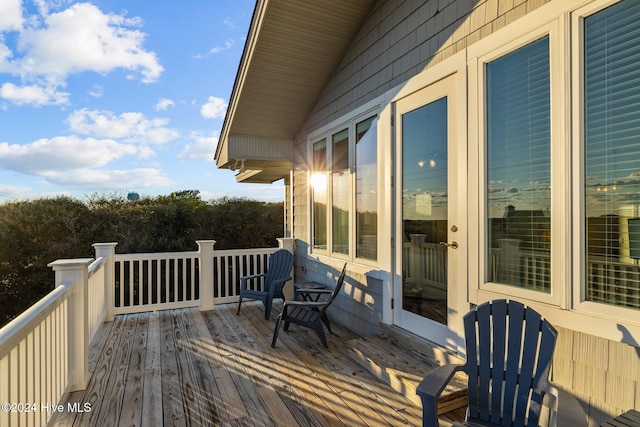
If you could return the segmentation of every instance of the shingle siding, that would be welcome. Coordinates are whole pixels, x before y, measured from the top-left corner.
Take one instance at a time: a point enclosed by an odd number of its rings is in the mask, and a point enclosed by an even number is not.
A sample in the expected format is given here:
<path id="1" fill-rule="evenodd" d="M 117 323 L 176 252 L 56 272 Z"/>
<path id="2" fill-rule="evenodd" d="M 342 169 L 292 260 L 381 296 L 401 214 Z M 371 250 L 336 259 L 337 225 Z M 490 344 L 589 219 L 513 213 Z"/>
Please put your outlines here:
<path id="1" fill-rule="evenodd" d="M 512 1 L 496 0 L 417 1 L 407 0 L 402 2 L 381 0 L 373 8 L 367 20 L 362 24 L 361 28 L 307 120 L 305 130 L 310 131 L 347 114 L 355 108 L 383 94 L 390 89 L 401 84 L 425 69 L 449 57 L 548 2 L 549 0 Z"/>
<path id="2" fill-rule="evenodd" d="M 564 328 L 558 328 L 558 339 L 554 356 L 552 378 L 555 383 L 565 389 L 571 390 L 583 407 L 587 408 L 590 418 L 590 426 L 598 426 L 611 417 L 631 408 L 640 409 L 640 348 Z"/>

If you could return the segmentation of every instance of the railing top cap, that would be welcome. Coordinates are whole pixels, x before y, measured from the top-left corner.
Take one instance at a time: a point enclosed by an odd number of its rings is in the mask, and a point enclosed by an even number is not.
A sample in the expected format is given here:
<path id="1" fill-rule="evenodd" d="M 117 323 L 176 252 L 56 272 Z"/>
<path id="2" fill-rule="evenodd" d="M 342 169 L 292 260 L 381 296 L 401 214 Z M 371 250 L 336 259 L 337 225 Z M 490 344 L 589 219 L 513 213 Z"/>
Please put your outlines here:
<path id="1" fill-rule="evenodd" d="M 64 268 L 83 267 L 88 265 L 95 260 L 92 258 L 79 258 L 75 259 L 62 259 L 51 262 L 47 266 L 55 269 L 56 267 L 60 268 Z"/>
<path id="2" fill-rule="evenodd" d="M 94 243 L 93 242 L 92 247 L 101 247 L 99 246 L 108 247 L 114 247 L 118 245 L 118 242 L 107 242 L 103 243 Z"/>

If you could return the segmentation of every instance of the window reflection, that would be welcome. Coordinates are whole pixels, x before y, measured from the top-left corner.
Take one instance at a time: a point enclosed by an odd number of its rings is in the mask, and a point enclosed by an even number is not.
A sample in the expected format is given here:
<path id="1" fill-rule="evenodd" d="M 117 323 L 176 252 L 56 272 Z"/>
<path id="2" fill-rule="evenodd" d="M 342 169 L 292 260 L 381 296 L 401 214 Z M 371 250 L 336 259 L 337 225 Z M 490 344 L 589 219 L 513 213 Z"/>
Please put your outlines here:
<path id="1" fill-rule="evenodd" d="M 332 248 L 333 252 L 345 254 L 349 254 L 349 146 L 348 139 L 349 133 L 348 128 L 332 136 L 332 203 L 333 239 Z"/>
<path id="2" fill-rule="evenodd" d="M 585 84 L 584 105 L 585 159 L 586 283 L 586 300 L 636 309 L 640 309 L 640 140 L 638 136 L 638 125 L 640 121 L 640 86 L 634 83 L 640 79 L 640 72 L 636 60 L 640 55 L 640 36 L 637 31 L 640 20 L 640 2 L 630 0 L 621 2 L 586 18 L 584 30 L 584 74 Z"/>
<path id="3" fill-rule="evenodd" d="M 356 206 L 356 257 L 377 260 L 377 139 L 377 121 L 374 116 L 356 125 L 356 194 L 355 198 Z"/>
<path id="4" fill-rule="evenodd" d="M 550 293 L 551 261 L 551 225 L 550 98 L 549 41 L 546 37 L 487 64 L 487 169 L 488 253 L 489 281 Z"/>
<path id="5" fill-rule="evenodd" d="M 327 155 L 326 140 L 322 140 L 313 144 L 313 172 L 311 176 L 311 183 L 313 203 L 313 210 L 312 214 L 313 222 L 313 247 L 317 249 L 327 249 L 327 188 L 326 159 Z"/>
<path id="6" fill-rule="evenodd" d="M 448 198 L 447 131 L 447 99 L 443 98 L 402 115 L 402 154 L 403 185 L 402 189 L 403 247 L 403 309 L 447 325 L 447 248 L 438 243 L 447 240 Z"/>

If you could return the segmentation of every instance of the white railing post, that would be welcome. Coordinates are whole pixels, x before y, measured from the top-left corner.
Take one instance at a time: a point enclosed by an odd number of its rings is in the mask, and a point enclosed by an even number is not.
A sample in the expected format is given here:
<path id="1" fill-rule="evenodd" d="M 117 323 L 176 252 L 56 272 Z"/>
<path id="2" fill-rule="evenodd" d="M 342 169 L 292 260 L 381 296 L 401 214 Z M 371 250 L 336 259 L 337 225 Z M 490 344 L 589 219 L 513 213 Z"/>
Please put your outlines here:
<path id="1" fill-rule="evenodd" d="M 101 257 L 106 257 L 104 280 L 105 291 L 106 315 L 105 321 L 114 321 L 114 263 L 115 247 L 119 244 L 115 241 L 110 243 L 95 243 L 92 245 L 95 251 L 95 256 L 97 260 Z"/>
<path id="2" fill-rule="evenodd" d="M 89 374 L 88 368 L 89 334 L 87 287 L 88 287 L 88 266 L 94 260 L 89 258 L 77 259 L 57 260 L 47 265 L 55 272 L 55 287 L 70 283 L 74 286 L 69 304 L 68 313 L 69 317 L 68 324 L 68 341 L 69 391 L 86 390 Z"/>
<path id="3" fill-rule="evenodd" d="M 280 248 L 285 249 L 295 255 L 295 238 L 282 237 L 284 238 L 277 238 Z M 284 286 L 283 291 L 287 300 L 292 300 L 294 297 L 294 290 L 292 285 L 290 286 Z M 295 262 L 290 274 L 293 280 L 291 281 L 295 283 Z"/>
<path id="4" fill-rule="evenodd" d="M 214 295 L 213 288 L 214 284 L 213 263 L 215 240 L 198 240 L 197 242 L 199 249 L 199 271 L 200 309 L 201 311 L 212 310 L 214 307 Z"/>

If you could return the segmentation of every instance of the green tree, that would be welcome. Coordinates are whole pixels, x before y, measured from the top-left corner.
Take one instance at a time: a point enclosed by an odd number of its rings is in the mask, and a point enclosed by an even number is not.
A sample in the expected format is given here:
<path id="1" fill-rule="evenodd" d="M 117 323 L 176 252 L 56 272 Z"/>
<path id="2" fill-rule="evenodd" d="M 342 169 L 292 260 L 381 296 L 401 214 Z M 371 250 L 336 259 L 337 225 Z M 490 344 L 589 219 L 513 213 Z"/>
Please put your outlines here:
<path id="1" fill-rule="evenodd" d="M 0 322 L 4 323 L 23 311 L 53 289 L 54 277 L 51 269 L 47 267 L 48 263 L 60 258 L 73 258 L 90 256 L 92 251 L 91 242 L 87 240 L 83 232 L 89 217 L 87 208 L 82 202 L 63 196 L 59 197 L 4 204 L 0 210 Z"/>
<path id="2" fill-rule="evenodd" d="M 277 246 L 277 237 L 283 236 L 283 204 L 262 202 L 240 198 L 226 198 L 205 202 L 197 190 L 185 190 L 161 196 L 128 200 L 124 194 L 94 194 L 82 201 L 63 196 L 59 197 L 0 204 L 0 326 L 25 310 L 53 288 L 54 276 L 47 264 L 57 259 L 88 257 L 93 256 L 92 244 L 96 242 L 117 242 L 116 252 L 131 253 L 197 250 L 196 240 L 213 239 L 217 240 L 216 249 L 228 249 Z"/>

